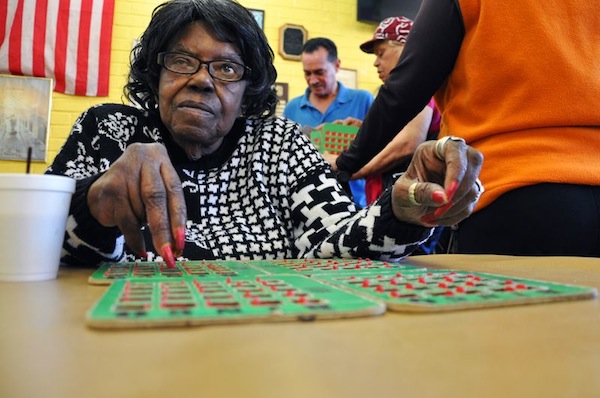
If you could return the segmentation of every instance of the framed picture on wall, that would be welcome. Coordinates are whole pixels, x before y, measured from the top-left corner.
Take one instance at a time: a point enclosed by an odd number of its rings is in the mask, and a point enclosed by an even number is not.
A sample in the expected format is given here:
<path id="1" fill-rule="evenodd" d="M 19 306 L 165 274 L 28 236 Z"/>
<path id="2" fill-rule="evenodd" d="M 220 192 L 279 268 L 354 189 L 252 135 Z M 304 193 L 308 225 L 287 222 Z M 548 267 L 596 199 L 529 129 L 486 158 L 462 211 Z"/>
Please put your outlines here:
<path id="1" fill-rule="evenodd" d="M 24 76 L 0 75 L 0 160 L 28 160 L 28 149 L 31 148 L 31 161 L 46 162 L 53 83 L 53 79 Z"/>
<path id="2" fill-rule="evenodd" d="M 276 82 L 274 85 L 277 95 L 278 102 L 276 108 L 276 115 L 281 116 L 283 113 L 283 111 L 289 99 L 289 84 L 282 82 Z"/>
<path id="3" fill-rule="evenodd" d="M 279 53 L 285 60 L 294 60 L 298 61 L 301 60 L 301 55 L 303 46 L 307 38 L 307 31 L 302 25 L 284 24 L 279 28 Z"/>
<path id="4" fill-rule="evenodd" d="M 253 15 L 260 28 L 264 30 L 264 10 L 252 9 L 248 9 Z"/>

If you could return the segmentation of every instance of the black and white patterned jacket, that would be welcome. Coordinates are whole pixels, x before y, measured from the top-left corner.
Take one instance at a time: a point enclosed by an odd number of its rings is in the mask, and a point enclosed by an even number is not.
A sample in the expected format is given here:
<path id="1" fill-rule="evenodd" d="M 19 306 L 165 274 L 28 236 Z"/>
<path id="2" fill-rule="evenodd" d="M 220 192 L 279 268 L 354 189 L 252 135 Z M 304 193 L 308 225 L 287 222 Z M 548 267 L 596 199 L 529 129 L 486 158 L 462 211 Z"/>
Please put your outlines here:
<path id="1" fill-rule="evenodd" d="M 192 162 L 176 144 L 156 114 L 119 104 L 105 104 L 90 108 L 77 119 L 69 137 L 46 173 L 67 175 L 77 180 L 77 188 L 72 200 L 66 234 L 62 261 L 66 264 L 97 264 L 102 261 L 132 260 L 119 229 L 102 226 L 92 217 L 86 204 L 86 195 L 89 187 L 132 143 L 159 142 L 167 147 L 171 160 L 181 179 L 187 206 L 188 216 L 184 259 L 245 259 L 358 257 L 399 261 L 430 235 L 430 229 L 398 221 L 391 212 L 390 195 L 387 191 L 376 203 L 364 209 L 358 210 L 339 185 L 328 165 L 295 123 L 284 118 L 238 119 L 217 153 Z M 147 249 L 151 260 L 155 258 L 149 232 L 145 229 Z"/>

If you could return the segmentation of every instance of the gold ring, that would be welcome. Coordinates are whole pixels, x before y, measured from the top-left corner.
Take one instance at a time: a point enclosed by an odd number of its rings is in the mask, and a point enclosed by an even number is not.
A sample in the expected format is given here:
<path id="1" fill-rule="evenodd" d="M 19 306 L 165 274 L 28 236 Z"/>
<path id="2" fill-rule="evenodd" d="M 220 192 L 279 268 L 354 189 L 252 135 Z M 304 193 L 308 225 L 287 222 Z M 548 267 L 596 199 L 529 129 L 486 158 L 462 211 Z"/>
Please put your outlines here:
<path id="1" fill-rule="evenodd" d="M 416 187 L 419 183 L 419 181 L 416 181 L 411 184 L 408 189 L 408 194 L 409 202 L 414 205 L 416 206 L 420 206 L 421 204 L 416 200 L 415 193 Z"/>

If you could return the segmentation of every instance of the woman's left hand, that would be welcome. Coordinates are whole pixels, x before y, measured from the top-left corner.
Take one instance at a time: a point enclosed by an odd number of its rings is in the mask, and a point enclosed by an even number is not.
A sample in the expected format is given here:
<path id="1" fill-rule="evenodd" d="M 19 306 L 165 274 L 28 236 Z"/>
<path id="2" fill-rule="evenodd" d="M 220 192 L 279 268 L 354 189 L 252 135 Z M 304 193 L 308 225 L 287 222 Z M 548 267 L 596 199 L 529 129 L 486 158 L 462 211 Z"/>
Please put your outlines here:
<path id="1" fill-rule="evenodd" d="M 439 225 L 448 226 L 456 224 L 469 216 L 472 212 L 484 189 L 478 178 L 483 162 L 483 156 L 480 152 L 469 146 L 461 139 L 454 137 L 445 137 L 437 141 L 427 141 L 418 147 L 406 172 L 395 182 L 392 192 L 392 206 L 394 214 L 401 221 L 427 226 L 434 226 Z"/>

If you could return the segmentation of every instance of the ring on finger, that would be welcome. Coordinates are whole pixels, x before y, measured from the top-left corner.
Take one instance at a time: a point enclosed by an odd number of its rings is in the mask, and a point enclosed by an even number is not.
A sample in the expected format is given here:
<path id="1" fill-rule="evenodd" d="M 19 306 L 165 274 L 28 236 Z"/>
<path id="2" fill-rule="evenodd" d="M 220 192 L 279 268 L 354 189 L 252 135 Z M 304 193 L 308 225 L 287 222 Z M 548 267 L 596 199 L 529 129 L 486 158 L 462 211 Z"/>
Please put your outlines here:
<path id="1" fill-rule="evenodd" d="M 483 185 L 479 178 L 478 177 L 475 181 L 475 185 L 477 186 L 477 188 L 480 196 L 483 192 L 485 192 L 484 186 Z"/>
<path id="2" fill-rule="evenodd" d="M 415 181 L 409 186 L 408 191 L 408 195 L 409 201 L 412 205 L 419 206 L 422 204 L 416 200 L 415 193 L 416 188 L 419 183 L 419 181 Z"/>
<path id="3" fill-rule="evenodd" d="M 435 154 L 438 159 L 442 161 L 446 160 L 445 159 L 444 154 L 444 149 L 445 145 L 449 140 L 453 141 L 466 143 L 467 142 L 463 139 L 459 137 L 453 136 L 446 136 L 442 138 L 438 140 L 437 140 L 435 148 Z"/>
<path id="4" fill-rule="evenodd" d="M 475 181 L 475 185 L 477 188 L 477 195 L 474 197 L 473 202 L 478 202 L 481 196 L 485 190 L 479 178 L 478 177 Z"/>

